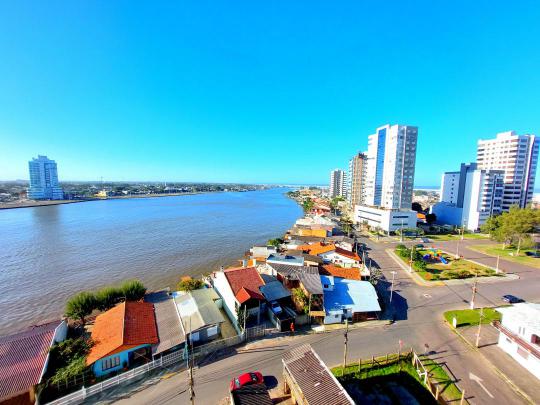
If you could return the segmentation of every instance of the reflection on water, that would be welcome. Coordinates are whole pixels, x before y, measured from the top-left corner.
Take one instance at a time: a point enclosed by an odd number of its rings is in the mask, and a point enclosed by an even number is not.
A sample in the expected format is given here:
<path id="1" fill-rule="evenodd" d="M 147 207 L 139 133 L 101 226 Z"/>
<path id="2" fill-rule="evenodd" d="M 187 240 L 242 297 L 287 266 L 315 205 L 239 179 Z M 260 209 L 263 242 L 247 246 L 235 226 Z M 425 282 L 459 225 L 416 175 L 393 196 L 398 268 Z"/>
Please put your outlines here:
<path id="1" fill-rule="evenodd" d="M 28 325 L 41 322 L 61 315 L 66 298 L 82 289 L 95 289 L 107 284 L 118 283 L 128 278 L 139 277 L 150 289 L 174 285 L 182 274 L 197 275 L 211 271 L 238 258 L 253 245 L 281 235 L 302 214 L 297 204 L 283 195 L 284 189 L 269 190 L 240 193 L 218 193 L 146 199 L 111 200 L 32 208 L 6 210 L 0 211 L 0 307 L 0 335 Z"/>

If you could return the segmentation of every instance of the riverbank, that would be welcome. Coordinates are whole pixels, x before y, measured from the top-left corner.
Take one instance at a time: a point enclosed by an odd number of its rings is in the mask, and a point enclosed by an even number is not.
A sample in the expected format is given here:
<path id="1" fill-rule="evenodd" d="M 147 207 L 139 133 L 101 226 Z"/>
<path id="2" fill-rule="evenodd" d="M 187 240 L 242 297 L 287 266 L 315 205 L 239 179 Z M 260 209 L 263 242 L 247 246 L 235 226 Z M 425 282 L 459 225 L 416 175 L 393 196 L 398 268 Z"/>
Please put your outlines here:
<path id="1" fill-rule="evenodd" d="M 19 208 L 25 208 L 40 207 L 57 205 L 68 204 L 84 202 L 88 200 L 52 200 L 42 201 L 24 200 L 26 201 L 21 201 L 10 203 L 0 203 L 0 210 L 14 209 Z"/>

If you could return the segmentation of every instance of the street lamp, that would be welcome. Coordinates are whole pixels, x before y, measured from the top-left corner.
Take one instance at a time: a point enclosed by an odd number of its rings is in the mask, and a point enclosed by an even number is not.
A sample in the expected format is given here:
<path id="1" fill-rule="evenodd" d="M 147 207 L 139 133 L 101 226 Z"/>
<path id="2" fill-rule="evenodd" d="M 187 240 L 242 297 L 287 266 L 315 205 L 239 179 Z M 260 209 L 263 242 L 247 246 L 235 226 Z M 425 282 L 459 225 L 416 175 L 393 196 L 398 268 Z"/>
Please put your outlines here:
<path id="1" fill-rule="evenodd" d="M 398 273 L 395 271 L 391 271 L 392 276 L 391 287 L 390 302 L 390 303 L 392 302 L 393 292 L 395 276 Z"/>

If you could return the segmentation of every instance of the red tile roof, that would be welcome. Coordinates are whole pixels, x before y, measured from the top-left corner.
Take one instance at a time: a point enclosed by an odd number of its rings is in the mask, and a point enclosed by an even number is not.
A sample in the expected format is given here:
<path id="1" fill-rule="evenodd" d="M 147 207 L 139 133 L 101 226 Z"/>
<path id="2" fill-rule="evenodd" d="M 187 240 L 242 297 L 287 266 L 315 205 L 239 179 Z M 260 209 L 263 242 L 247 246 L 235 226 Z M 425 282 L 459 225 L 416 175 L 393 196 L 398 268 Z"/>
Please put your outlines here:
<path id="1" fill-rule="evenodd" d="M 334 244 L 325 244 L 321 242 L 317 242 L 317 243 L 298 246 L 297 250 L 298 249 L 303 251 L 306 253 L 313 255 L 317 255 L 328 252 L 333 251 L 337 248 Z"/>
<path id="2" fill-rule="evenodd" d="M 255 267 L 245 267 L 247 268 L 226 269 L 224 273 L 235 296 L 240 303 L 244 302 L 251 298 L 262 300 L 264 300 L 263 296 L 260 292 L 259 287 L 265 284 Z"/>
<path id="3" fill-rule="evenodd" d="M 31 387 L 39 383 L 41 376 L 56 329 L 60 323 L 59 321 L 49 323 L 32 327 L 22 332 L 8 336 L 0 337 L 0 402 L 11 397 L 27 392 Z"/>
<path id="4" fill-rule="evenodd" d="M 95 324 L 92 330 L 92 337 L 94 344 L 86 360 L 87 365 L 91 365 L 96 361 L 106 356 L 126 350 L 130 348 L 145 344 L 155 344 L 159 343 L 153 304 L 146 302 L 123 302 L 111 309 L 99 315 L 96 319 Z"/>
<path id="5" fill-rule="evenodd" d="M 355 260 L 360 261 L 360 258 L 357 253 L 353 252 L 337 247 L 336 246 L 335 253 L 349 258 Z"/>
<path id="6" fill-rule="evenodd" d="M 350 268 L 346 268 L 331 264 L 324 264 L 320 269 L 320 274 L 325 275 L 329 275 L 342 278 L 354 280 L 361 280 L 360 268 L 356 267 Z"/>

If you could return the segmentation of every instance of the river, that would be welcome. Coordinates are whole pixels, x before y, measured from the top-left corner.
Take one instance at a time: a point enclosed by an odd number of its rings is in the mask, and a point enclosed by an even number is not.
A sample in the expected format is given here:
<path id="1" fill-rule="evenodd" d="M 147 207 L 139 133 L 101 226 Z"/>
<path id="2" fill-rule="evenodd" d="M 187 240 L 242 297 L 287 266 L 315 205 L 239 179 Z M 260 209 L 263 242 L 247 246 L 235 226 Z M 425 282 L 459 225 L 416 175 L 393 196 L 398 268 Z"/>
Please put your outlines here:
<path id="1" fill-rule="evenodd" d="M 283 194 L 288 190 L 282 188 L 248 192 L 226 192 L 155 198 L 106 200 L 63 205 L 5 210 L 0 210 L 0 335 L 61 316 L 67 298 L 80 290 L 94 290 L 106 285 L 114 285 L 131 278 L 141 279 L 149 290 L 175 285 L 182 275 L 199 275 L 232 263 L 253 245 L 264 243 L 270 238 L 281 236 L 302 214 L 299 206 Z"/>

